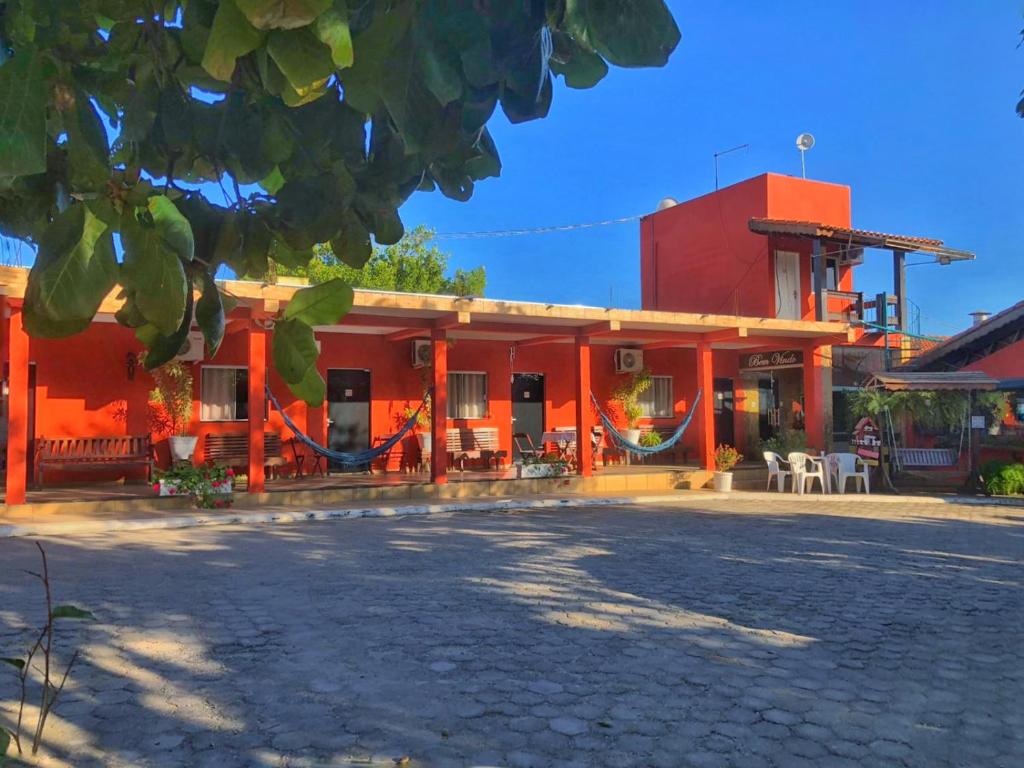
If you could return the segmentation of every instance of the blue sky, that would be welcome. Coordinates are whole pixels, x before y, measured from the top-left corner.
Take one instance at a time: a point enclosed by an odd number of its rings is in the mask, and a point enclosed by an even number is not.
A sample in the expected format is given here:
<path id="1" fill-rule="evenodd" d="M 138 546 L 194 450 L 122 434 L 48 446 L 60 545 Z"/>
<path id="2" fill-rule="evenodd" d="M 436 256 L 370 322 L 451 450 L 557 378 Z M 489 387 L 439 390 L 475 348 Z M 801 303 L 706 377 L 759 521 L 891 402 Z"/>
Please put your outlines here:
<path id="1" fill-rule="evenodd" d="M 747 142 L 750 149 L 721 159 L 722 185 L 765 172 L 800 174 L 800 160 L 793 140 L 802 130 L 814 133 L 818 144 L 807 156 L 809 177 L 852 186 L 854 226 L 943 239 L 947 244 L 977 252 L 977 262 L 947 266 L 919 266 L 909 269 L 910 297 L 921 305 L 924 331 L 948 335 L 970 323 L 966 313 L 978 309 L 996 311 L 1024 297 L 1024 123 L 1013 110 L 1024 81 L 1024 50 L 1016 48 L 1024 18 L 1019 4 L 950 2 L 746 3 L 742 13 L 708 9 L 713 4 L 668 0 L 684 38 L 666 69 L 614 71 L 592 91 L 572 91 L 559 83 L 548 119 L 513 127 L 498 113 L 491 127 L 504 161 L 503 177 L 481 183 L 468 204 L 446 200 L 439 194 L 417 193 L 402 210 L 407 225 L 426 224 L 441 232 L 499 230 L 596 221 L 649 212 L 662 197 L 689 198 L 713 190 L 713 152 Z M 489 296 L 609 305 L 639 306 L 639 229 L 633 223 L 588 230 L 510 238 L 441 241 L 457 267 L 487 266 Z M 891 257 L 873 251 L 856 276 L 857 288 L 871 293 L 891 288 Z"/>

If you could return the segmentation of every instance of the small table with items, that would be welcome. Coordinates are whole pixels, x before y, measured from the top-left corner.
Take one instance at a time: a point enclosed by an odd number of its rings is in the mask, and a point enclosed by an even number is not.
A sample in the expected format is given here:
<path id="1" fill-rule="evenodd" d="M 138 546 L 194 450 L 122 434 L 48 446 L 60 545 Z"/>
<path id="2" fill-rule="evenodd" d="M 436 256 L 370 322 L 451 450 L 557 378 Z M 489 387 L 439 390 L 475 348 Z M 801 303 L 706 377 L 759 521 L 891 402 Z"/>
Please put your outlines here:
<path id="1" fill-rule="evenodd" d="M 575 429 L 562 429 L 558 430 L 545 431 L 542 435 L 541 440 L 542 445 L 553 444 L 556 448 L 559 458 L 574 466 L 576 460 L 576 454 L 577 438 Z"/>

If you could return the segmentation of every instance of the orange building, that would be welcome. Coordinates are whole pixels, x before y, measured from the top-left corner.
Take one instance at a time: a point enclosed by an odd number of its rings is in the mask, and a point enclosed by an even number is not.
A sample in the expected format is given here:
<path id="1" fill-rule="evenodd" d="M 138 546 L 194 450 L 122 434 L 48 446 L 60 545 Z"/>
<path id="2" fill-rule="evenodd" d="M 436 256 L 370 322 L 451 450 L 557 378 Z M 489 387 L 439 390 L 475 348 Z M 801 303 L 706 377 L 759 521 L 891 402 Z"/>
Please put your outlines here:
<path id="1" fill-rule="evenodd" d="M 798 346 L 767 348 L 757 353 L 722 361 L 714 388 L 717 435 L 752 454 L 761 441 L 784 429 L 806 429 L 810 446 L 830 445 L 838 426 L 833 419 L 833 399 L 841 401 L 844 387 L 855 387 L 872 368 L 900 362 L 913 335 L 906 285 L 906 256 L 914 251 L 930 255 L 941 265 L 975 258 L 972 254 L 947 247 L 939 240 L 882 233 L 852 228 L 850 187 L 774 174 L 765 174 L 676 205 L 673 200 L 641 221 L 641 269 L 642 307 L 650 310 L 725 313 L 762 318 L 849 322 L 855 330 L 855 340 L 811 352 Z M 889 251 L 893 266 L 893 291 L 868 297 L 855 289 L 854 272 L 871 250 Z"/>
<path id="2" fill-rule="evenodd" d="M 205 359 L 200 344 L 185 354 L 195 377 L 191 433 L 199 438 L 194 460 L 203 461 L 209 434 L 246 435 L 250 491 L 264 488 L 265 433 L 292 437 L 279 414 L 266 403 L 264 380 L 294 423 L 317 442 L 357 451 L 396 431 L 410 405 L 418 404 L 427 386 L 434 387 L 431 480 L 442 484 L 448 477 L 447 431 L 454 428 L 496 429 L 499 448 L 513 456 L 513 431 L 571 427 L 588 436 L 598 419 L 590 405 L 591 391 L 605 409 L 614 386 L 624 375 L 622 350 L 642 351 L 644 364 L 658 378 L 645 405 L 645 425 L 675 426 L 692 407 L 697 390 L 712 392 L 716 376 L 736 377 L 739 356 L 768 348 L 798 348 L 811 359 L 818 348 L 851 337 L 847 322 L 685 312 L 626 310 L 356 290 L 353 310 L 337 325 L 315 329 L 322 350 L 318 366 L 328 385 L 328 403 L 315 410 L 296 400 L 269 365 L 269 324 L 297 290 L 296 286 L 230 281 L 223 286 L 241 301 L 229 316 L 226 337 L 215 360 Z M 33 457 L 43 439 L 150 435 L 149 395 L 154 380 L 138 364 L 142 349 L 133 332 L 112 321 L 120 302 L 112 293 L 86 332 L 61 341 L 29 338 L 23 330 L 21 308 L 27 277 L 26 269 L 0 267 L 0 289 L 5 307 L 2 338 L 7 371 L 3 405 L 6 418 L 6 504 L 23 502 L 27 486 L 39 481 Z M 712 399 L 706 396 L 683 440 L 682 460 L 710 469 L 715 441 Z M 47 484 L 124 477 L 123 469 L 89 468 L 73 475 L 56 467 L 45 474 Z M 391 455 L 389 470 L 420 462 L 418 443 L 412 435 Z M 590 440 L 580 441 L 578 473 L 591 474 Z M 169 460 L 163 434 L 153 434 L 162 462 Z M 294 472 L 295 457 L 284 451 L 285 472 Z M 133 471 L 127 479 L 141 479 L 141 471 Z"/>

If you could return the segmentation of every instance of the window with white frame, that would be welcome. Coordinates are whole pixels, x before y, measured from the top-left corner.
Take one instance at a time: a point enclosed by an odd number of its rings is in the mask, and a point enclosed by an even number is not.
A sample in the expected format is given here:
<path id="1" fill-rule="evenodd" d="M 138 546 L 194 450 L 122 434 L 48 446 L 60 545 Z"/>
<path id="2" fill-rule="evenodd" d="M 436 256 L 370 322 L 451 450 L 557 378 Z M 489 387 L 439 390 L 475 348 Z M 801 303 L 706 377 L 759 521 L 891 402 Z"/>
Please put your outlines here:
<path id="1" fill-rule="evenodd" d="M 233 421 L 246 420 L 248 416 L 248 372 L 246 367 L 214 367 L 204 366 L 201 370 L 200 403 L 200 417 L 202 421 Z"/>
<path id="2" fill-rule="evenodd" d="M 639 402 L 643 418 L 670 418 L 674 416 L 673 380 L 672 376 L 652 376 L 650 387 L 640 395 Z"/>
<path id="3" fill-rule="evenodd" d="M 471 372 L 448 372 L 448 396 L 447 417 L 454 419 L 477 419 L 486 417 L 488 408 L 487 374 Z"/>

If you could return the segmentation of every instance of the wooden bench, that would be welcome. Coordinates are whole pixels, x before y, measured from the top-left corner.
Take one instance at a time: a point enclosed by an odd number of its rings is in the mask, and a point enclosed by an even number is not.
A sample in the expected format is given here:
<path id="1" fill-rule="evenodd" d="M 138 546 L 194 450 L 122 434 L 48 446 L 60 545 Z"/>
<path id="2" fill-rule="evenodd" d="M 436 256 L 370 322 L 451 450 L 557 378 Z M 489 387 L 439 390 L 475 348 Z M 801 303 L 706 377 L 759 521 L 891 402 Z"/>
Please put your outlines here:
<path id="1" fill-rule="evenodd" d="M 481 460 L 488 469 L 492 463 L 499 468 L 507 457 L 507 451 L 500 449 L 498 428 L 469 428 L 467 429 L 448 429 L 446 437 L 450 465 L 458 467 L 460 471 L 464 471 L 466 460 Z"/>
<path id="2" fill-rule="evenodd" d="M 223 434 L 209 433 L 205 436 L 204 449 L 204 459 L 225 466 L 247 468 L 249 459 L 248 433 L 227 433 Z M 265 432 L 264 437 L 264 466 L 271 467 L 274 477 L 279 468 L 286 463 L 282 455 L 282 442 L 279 433 Z"/>
<path id="3" fill-rule="evenodd" d="M 65 470 L 98 469 L 124 469 L 139 467 L 146 469 L 146 479 L 151 480 L 154 456 L 151 438 L 146 436 L 125 436 L 49 439 L 40 437 L 36 441 L 35 464 L 37 485 L 42 485 L 46 468 L 57 468 Z"/>
<path id="4" fill-rule="evenodd" d="M 898 459 L 901 466 L 919 468 L 950 468 L 959 466 L 959 456 L 955 450 L 947 448 L 897 448 Z"/>

